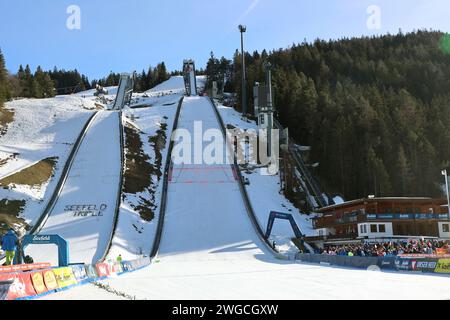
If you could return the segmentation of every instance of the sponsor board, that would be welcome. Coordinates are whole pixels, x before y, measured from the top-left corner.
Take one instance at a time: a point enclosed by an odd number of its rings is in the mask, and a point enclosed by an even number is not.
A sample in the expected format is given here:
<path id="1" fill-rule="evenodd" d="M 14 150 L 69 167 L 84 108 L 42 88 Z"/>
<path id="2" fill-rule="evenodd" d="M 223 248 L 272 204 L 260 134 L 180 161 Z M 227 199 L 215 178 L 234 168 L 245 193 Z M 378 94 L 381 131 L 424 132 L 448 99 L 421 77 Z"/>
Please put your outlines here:
<path id="1" fill-rule="evenodd" d="M 92 279 L 96 279 L 98 276 L 95 265 L 86 265 L 85 268 L 88 278 Z"/>
<path id="2" fill-rule="evenodd" d="M 108 264 L 104 263 L 98 263 L 96 266 L 97 273 L 99 277 L 106 277 L 110 275 L 110 272 Z"/>
<path id="3" fill-rule="evenodd" d="M 122 273 L 123 271 L 122 264 L 118 262 L 111 264 L 111 273 Z"/>
<path id="4" fill-rule="evenodd" d="M 444 256 L 449 255 L 450 251 L 449 251 L 450 249 L 444 248 L 438 248 L 440 249 L 436 249 L 436 254 L 439 256 Z"/>
<path id="5" fill-rule="evenodd" d="M 8 275 L 0 275 L 0 282 L 7 281 L 5 282 L 10 282 L 10 285 L 6 288 L 8 291 L 5 298 L 7 300 L 12 300 L 25 297 L 37 295 L 31 282 L 30 274 L 10 274 Z"/>
<path id="6" fill-rule="evenodd" d="M 430 272 L 434 272 L 436 268 L 437 264 L 437 260 L 433 259 L 421 259 L 419 260 L 412 260 L 411 262 L 412 270 L 415 271 Z"/>
<path id="7" fill-rule="evenodd" d="M 53 270 L 54 273 L 58 284 L 59 288 L 62 288 L 77 284 L 77 282 L 71 268 L 69 267 L 64 267 L 62 268 L 58 268 Z"/>
<path id="8" fill-rule="evenodd" d="M 48 270 L 43 272 L 43 277 L 46 288 L 50 291 L 52 291 L 58 289 L 58 285 L 56 277 L 52 270 Z"/>
<path id="9" fill-rule="evenodd" d="M 10 283 L 3 283 L 1 284 L 0 285 L 0 301 L 7 300 L 8 292 L 9 294 L 9 289 L 11 285 Z"/>
<path id="10" fill-rule="evenodd" d="M 133 269 L 132 265 L 130 261 L 122 261 L 122 267 L 124 271 L 124 272 L 128 272 L 133 270 Z"/>
<path id="11" fill-rule="evenodd" d="M 411 271 L 413 270 L 412 265 L 412 261 L 414 260 L 410 259 L 398 258 L 395 261 L 395 265 L 397 270 L 400 271 Z"/>
<path id="12" fill-rule="evenodd" d="M 75 277 L 78 282 L 80 282 L 85 280 L 89 277 L 88 276 L 84 265 L 72 265 L 74 266 L 70 266 Z"/>
<path id="13" fill-rule="evenodd" d="M 378 265 L 381 269 L 386 270 L 386 269 L 391 270 L 395 270 L 396 268 L 396 263 L 395 265 L 396 259 L 395 257 L 380 257 L 379 260 Z"/>
<path id="14" fill-rule="evenodd" d="M 450 274 L 450 259 L 440 259 L 437 264 L 435 271 L 436 273 L 445 274 Z"/>
<path id="15" fill-rule="evenodd" d="M 19 265 L 3 266 L 0 267 L 0 273 L 11 273 L 27 271 L 33 270 L 46 269 L 51 267 L 50 263 L 38 263 L 34 264 L 23 264 Z"/>
<path id="16" fill-rule="evenodd" d="M 43 293 L 47 292 L 47 289 L 45 285 L 44 280 L 42 273 L 38 272 L 31 274 L 31 279 L 33 286 L 35 290 L 38 295 Z"/>

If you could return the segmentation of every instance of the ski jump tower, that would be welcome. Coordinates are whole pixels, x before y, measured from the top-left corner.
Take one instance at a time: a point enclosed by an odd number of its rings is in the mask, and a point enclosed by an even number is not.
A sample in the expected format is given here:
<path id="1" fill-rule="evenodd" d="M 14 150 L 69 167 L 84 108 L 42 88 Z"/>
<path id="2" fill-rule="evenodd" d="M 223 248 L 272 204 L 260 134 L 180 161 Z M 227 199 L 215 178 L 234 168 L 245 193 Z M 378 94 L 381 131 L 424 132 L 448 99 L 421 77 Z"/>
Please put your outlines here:
<path id="1" fill-rule="evenodd" d="M 130 103 L 132 96 L 134 85 L 134 83 L 133 76 L 127 73 L 122 73 L 124 74 L 121 74 L 117 93 L 115 101 L 112 110 L 122 110 L 125 105 L 129 103 Z"/>
<path id="2" fill-rule="evenodd" d="M 184 60 L 183 65 L 183 74 L 187 96 L 196 96 L 197 94 L 197 86 L 196 79 L 195 64 L 193 60 L 189 59 L 190 60 Z"/>

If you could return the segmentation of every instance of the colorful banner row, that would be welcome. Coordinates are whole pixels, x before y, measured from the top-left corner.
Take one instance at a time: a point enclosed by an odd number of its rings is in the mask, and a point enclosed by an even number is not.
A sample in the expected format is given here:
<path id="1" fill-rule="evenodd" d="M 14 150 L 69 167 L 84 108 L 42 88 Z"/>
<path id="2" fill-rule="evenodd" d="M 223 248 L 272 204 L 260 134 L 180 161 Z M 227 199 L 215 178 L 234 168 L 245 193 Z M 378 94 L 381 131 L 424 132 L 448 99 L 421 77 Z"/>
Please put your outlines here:
<path id="1" fill-rule="evenodd" d="M 325 263 L 331 265 L 346 267 L 357 268 L 361 269 L 376 266 L 383 270 L 411 271 L 445 274 L 450 274 L 450 259 L 446 258 L 435 258 L 435 256 L 421 256 L 381 257 L 359 257 L 337 256 L 313 254 L 297 254 L 296 259 L 304 262 L 315 263 Z"/>
<path id="2" fill-rule="evenodd" d="M 13 300 L 30 298 L 70 288 L 70 287 L 105 278 L 114 274 L 119 275 L 128 272 L 134 271 L 150 265 L 150 258 L 137 259 L 138 260 L 109 263 L 107 262 L 94 265 L 72 265 L 68 267 L 39 269 L 34 269 L 33 271 L 4 274 L 0 274 L 0 300 Z M 30 270 L 28 266 L 25 270 Z"/>
<path id="3" fill-rule="evenodd" d="M 400 257 L 395 260 L 395 266 L 398 271 L 417 271 L 429 273 L 450 274 L 450 259 L 445 258 L 445 259 L 430 258 L 422 257 Z"/>

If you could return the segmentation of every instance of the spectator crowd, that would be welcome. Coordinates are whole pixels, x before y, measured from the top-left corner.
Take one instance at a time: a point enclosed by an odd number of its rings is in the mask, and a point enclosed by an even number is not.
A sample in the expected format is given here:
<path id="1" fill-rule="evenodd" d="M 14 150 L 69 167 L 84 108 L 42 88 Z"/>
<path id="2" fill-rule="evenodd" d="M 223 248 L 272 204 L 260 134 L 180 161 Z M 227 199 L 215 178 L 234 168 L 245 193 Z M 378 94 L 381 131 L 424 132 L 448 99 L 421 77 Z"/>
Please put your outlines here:
<path id="1" fill-rule="evenodd" d="M 434 240 L 410 240 L 408 241 L 404 241 L 380 243 L 368 243 L 350 244 L 338 246 L 335 245 L 331 246 L 326 245 L 324 248 L 319 250 L 319 254 L 346 256 L 355 256 L 384 257 L 382 256 L 391 257 L 406 254 L 436 254 L 439 252 L 445 251 L 449 252 L 450 249 L 448 241 Z"/>

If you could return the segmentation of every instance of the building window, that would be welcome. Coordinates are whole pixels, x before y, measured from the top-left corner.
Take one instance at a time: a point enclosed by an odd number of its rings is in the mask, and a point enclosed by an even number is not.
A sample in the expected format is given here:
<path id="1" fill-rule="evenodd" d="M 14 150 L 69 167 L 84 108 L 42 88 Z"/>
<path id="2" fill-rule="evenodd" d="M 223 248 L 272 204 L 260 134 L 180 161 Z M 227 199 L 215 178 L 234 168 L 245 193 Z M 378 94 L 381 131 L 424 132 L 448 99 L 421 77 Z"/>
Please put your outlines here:
<path id="1" fill-rule="evenodd" d="M 379 233 L 385 233 L 386 231 L 386 226 L 385 225 L 381 225 L 380 223 L 379 228 Z"/>
<path id="2" fill-rule="evenodd" d="M 378 232 L 377 225 L 373 224 L 371 226 L 371 233 L 377 233 Z"/>
<path id="3" fill-rule="evenodd" d="M 445 233 L 449 233 L 450 231 L 450 224 L 443 224 L 442 229 L 443 227 L 443 232 Z"/>

